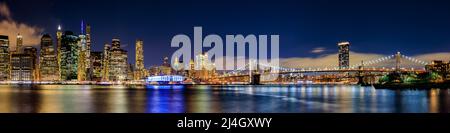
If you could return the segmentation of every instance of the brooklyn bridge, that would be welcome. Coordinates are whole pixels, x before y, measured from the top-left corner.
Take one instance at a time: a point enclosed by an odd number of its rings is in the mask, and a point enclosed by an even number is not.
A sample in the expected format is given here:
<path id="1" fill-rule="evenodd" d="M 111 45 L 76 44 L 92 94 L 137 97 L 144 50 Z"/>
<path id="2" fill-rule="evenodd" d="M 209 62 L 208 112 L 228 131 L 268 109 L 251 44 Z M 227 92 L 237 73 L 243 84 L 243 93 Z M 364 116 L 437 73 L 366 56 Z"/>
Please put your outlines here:
<path id="1" fill-rule="evenodd" d="M 250 84 L 277 83 L 309 83 L 313 82 L 328 83 L 346 83 L 369 84 L 375 84 L 381 76 L 394 72 L 401 73 L 419 73 L 425 71 L 424 67 L 418 69 L 408 65 L 414 64 L 416 66 L 424 66 L 428 64 L 427 62 L 411 57 L 404 55 L 399 52 L 395 54 L 371 60 L 364 61 L 346 68 L 340 68 L 336 66 L 321 68 L 289 68 L 265 64 L 261 64 L 251 60 L 243 67 L 236 70 L 227 72 L 222 75 L 212 79 L 212 81 L 223 84 L 242 83 Z M 384 67 L 386 66 L 394 66 L 392 67 Z"/>

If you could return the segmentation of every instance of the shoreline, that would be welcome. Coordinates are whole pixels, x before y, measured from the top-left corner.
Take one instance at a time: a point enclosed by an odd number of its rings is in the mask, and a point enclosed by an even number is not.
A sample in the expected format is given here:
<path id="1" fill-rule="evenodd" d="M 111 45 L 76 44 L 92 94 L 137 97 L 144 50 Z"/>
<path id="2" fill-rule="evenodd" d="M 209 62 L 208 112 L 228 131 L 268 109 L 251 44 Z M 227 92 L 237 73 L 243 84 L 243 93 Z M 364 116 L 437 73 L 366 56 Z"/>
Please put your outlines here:
<path id="1" fill-rule="evenodd" d="M 375 84 L 373 85 L 375 89 L 431 89 L 436 88 L 445 89 L 449 89 L 450 87 L 450 82 L 446 81 L 448 82 L 436 83 L 417 83 L 411 84 L 401 83 L 383 84 Z"/>

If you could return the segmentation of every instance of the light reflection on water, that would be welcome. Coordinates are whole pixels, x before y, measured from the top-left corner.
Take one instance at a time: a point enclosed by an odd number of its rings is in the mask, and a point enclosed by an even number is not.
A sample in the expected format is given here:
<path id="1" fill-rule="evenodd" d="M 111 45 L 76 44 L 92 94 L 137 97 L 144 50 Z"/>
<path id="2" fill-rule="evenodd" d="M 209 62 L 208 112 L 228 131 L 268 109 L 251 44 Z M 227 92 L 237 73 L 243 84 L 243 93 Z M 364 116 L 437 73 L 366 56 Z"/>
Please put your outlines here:
<path id="1" fill-rule="evenodd" d="M 85 85 L 37 85 L 29 86 L 7 85 L 0 85 L 0 112 L 5 113 L 70 113 L 74 112 L 85 113 L 97 112 L 114 113 L 177 113 L 192 112 L 196 113 L 229 112 L 240 112 L 257 113 L 261 112 L 292 113 L 337 112 L 341 113 L 364 112 L 394 113 L 425 112 L 435 113 L 440 112 L 449 112 L 450 106 L 450 101 L 448 89 L 416 90 L 377 90 L 371 87 L 366 87 L 343 85 L 286 86 L 190 86 L 186 87 L 182 86 L 107 86 Z"/>

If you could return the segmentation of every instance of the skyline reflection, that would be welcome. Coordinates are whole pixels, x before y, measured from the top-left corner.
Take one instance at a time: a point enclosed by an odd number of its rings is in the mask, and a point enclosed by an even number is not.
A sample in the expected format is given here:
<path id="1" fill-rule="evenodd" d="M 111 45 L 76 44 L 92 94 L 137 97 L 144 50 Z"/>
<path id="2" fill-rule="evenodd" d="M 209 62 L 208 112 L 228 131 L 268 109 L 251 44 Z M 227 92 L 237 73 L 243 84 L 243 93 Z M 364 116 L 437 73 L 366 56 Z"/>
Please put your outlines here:
<path id="1" fill-rule="evenodd" d="M 342 85 L 321 85 L 299 86 L 185 86 L 139 86 L 127 87 L 84 85 L 36 85 L 28 86 L 0 85 L 0 113 L 7 113 L 242 113 L 363 113 L 436 113 L 449 111 L 449 93 L 447 89 L 416 90 L 377 90 L 371 87 L 350 86 Z"/>

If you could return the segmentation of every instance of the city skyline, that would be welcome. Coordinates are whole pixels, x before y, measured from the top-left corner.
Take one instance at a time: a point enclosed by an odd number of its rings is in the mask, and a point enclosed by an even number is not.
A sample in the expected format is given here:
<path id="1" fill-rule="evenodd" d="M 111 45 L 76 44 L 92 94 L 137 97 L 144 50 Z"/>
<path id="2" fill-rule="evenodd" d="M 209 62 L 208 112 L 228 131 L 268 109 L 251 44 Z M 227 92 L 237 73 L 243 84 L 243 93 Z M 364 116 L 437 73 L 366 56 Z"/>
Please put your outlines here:
<path id="1" fill-rule="evenodd" d="M 0 113 L 233 113 L 338 113 L 448 113 L 450 109 L 450 13 L 450 1 L 400 0 L 257 0 L 240 1 L 234 0 L 219 1 L 205 0 L 181 1 L 157 0 L 82 0 L 74 1 L 52 0 L 27 1 L 22 0 L 0 0 Z M 211 117 L 204 120 L 185 117 L 179 120 L 176 127 L 183 128 L 205 123 L 206 130 L 224 127 Z M 264 116 L 236 118 L 217 117 L 229 126 L 256 123 Z M 403 124 L 391 119 L 389 123 L 373 121 L 371 128 L 381 125 Z M 39 122 L 18 122 L 23 126 L 32 125 Z M 274 119 L 278 130 L 283 119 Z M 155 122 L 176 125 L 174 120 Z M 150 125 L 144 122 L 144 129 Z M 296 122 L 287 122 L 290 126 Z M 58 125 L 75 125 L 62 123 Z M 315 122 L 311 125 L 322 125 Z"/>
<path id="2" fill-rule="evenodd" d="M 449 47 L 450 40 L 444 38 L 450 31 L 450 27 L 440 24 L 450 20 L 438 17 L 447 13 L 432 11 L 424 4 L 423 12 L 413 7 L 403 6 L 409 10 L 392 9 L 403 2 L 395 2 L 388 6 L 387 11 L 379 13 L 373 13 L 363 17 L 358 13 L 346 10 L 338 7 L 358 7 L 357 10 L 366 11 L 361 7 L 384 7 L 378 3 L 374 6 L 352 1 L 348 1 L 341 3 L 335 3 L 328 1 L 322 1 L 325 3 L 304 1 L 300 2 L 284 2 L 271 6 L 266 2 L 258 3 L 248 7 L 252 9 L 260 7 L 275 8 L 282 5 L 288 9 L 293 9 L 288 15 L 294 15 L 292 22 L 273 22 L 275 17 L 284 20 L 290 16 L 286 15 L 276 17 L 272 15 L 285 13 L 285 10 L 273 11 L 271 15 L 267 15 L 267 22 L 256 21 L 251 19 L 262 20 L 264 15 L 256 15 L 248 18 L 236 16 L 240 21 L 236 22 L 232 21 L 207 20 L 205 19 L 193 20 L 181 17 L 172 13 L 165 13 L 166 9 L 160 9 L 169 5 L 165 2 L 141 3 L 132 1 L 125 3 L 123 13 L 114 11 L 113 16 L 102 10 L 96 10 L 90 13 L 86 13 L 101 4 L 97 0 L 83 5 L 87 9 L 71 11 L 72 8 L 77 7 L 78 3 L 71 5 L 65 5 L 58 1 L 49 0 L 40 3 L 52 3 L 48 5 L 43 5 L 38 2 L 35 6 L 49 6 L 45 9 L 56 10 L 56 13 L 43 14 L 33 13 L 31 17 L 46 17 L 38 22 L 23 18 L 23 13 L 29 13 L 28 8 L 19 1 L 13 3 L 9 1 L 2 3 L 1 25 L 6 26 L 12 24 L 21 24 L 23 25 L 10 27 L 7 31 L 16 29 L 17 34 L 24 29 L 26 33 L 31 29 L 34 34 L 24 34 L 24 45 L 30 45 L 34 40 L 33 35 L 40 37 L 47 32 L 55 40 L 56 27 L 61 23 L 63 31 L 70 30 L 77 34 L 81 32 L 79 23 L 83 20 L 92 25 L 92 51 L 102 51 L 104 43 L 110 43 L 112 38 L 120 37 L 124 49 L 128 51 L 129 62 L 134 64 L 135 59 L 134 41 L 139 38 L 145 41 L 144 51 L 149 51 L 144 54 L 145 67 L 161 65 L 163 58 L 170 55 L 176 48 L 170 48 L 170 40 L 174 35 L 183 33 L 192 34 L 192 26 L 199 25 L 205 27 L 206 34 L 213 33 L 224 35 L 237 32 L 242 34 L 275 33 L 280 34 L 280 50 L 281 64 L 285 66 L 295 66 L 302 65 L 308 67 L 314 66 L 308 62 L 328 62 L 335 65 L 338 59 L 331 60 L 327 57 L 336 55 L 338 50 L 336 43 L 342 41 L 349 41 L 352 45 L 350 57 L 358 55 L 367 58 L 375 58 L 401 51 L 408 55 L 414 56 L 429 62 L 431 58 L 443 60 L 450 60 Z M 366 23 L 378 15 L 387 15 L 374 20 L 379 20 L 381 24 L 374 26 L 363 27 L 364 23 L 353 26 L 348 26 L 355 23 L 350 20 Z M 200 9 L 205 5 L 214 5 L 210 2 L 197 1 L 189 6 L 173 11 L 178 12 L 183 9 Z M 168 23 L 159 28 L 152 26 L 139 27 L 152 20 L 157 21 L 161 18 Z M 307 17 L 303 20 L 298 20 L 305 17 L 299 14 L 310 13 L 304 10 L 311 10 L 331 6 L 331 8 Z M 221 16 L 226 17 L 231 15 L 212 15 L 216 13 L 223 13 L 224 7 L 199 17 L 211 17 L 217 19 Z M 417 25 L 416 30 L 428 31 L 421 34 L 432 34 L 417 38 L 421 32 L 409 33 L 405 32 L 412 25 Z M 421 14 L 435 14 L 428 19 L 444 27 L 438 28 L 427 23 Z M 146 17 L 146 11 L 154 4 L 160 4 L 153 14 Z M 348 13 L 334 22 L 323 22 L 321 21 L 331 19 L 333 14 L 341 17 L 341 13 Z M 113 19 L 99 20 L 91 16 L 98 16 L 99 12 L 111 17 Z M 184 20 L 186 24 L 176 23 L 163 16 L 173 17 Z M 405 33 L 387 37 L 381 34 L 391 34 L 390 30 L 398 30 Z M 385 27 L 394 26 L 384 31 L 378 31 L 369 27 Z M 126 4 L 142 7 L 141 10 L 131 10 Z M 142 23 L 135 24 L 131 17 L 142 18 Z M 290 3 L 302 7 L 309 7 L 305 9 L 298 9 L 293 6 L 285 6 Z M 426 40 L 434 46 L 418 45 Z M 357 63 L 363 59 L 351 59 L 350 65 Z M 67 7 L 67 13 L 59 14 L 62 7 Z M 198 17 L 192 14 L 200 11 L 190 10 L 188 16 Z M 406 18 L 392 18 L 396 15 L 389 16 L 390 12 Z M 309 22 L 320 21 L 322 26 L 313 25 Z M 326 12 L 331 9 L 342 9 L 336 13 Z M 218 28 L 219 24 L 223 25 L 227 21 L 225 25 L 228 29 Z M 106 4 L 119 5 L 118 0 Z M 304 33 L 308 31 L 313 31 L 314 36 Z M 404 44 L 412 40 L 417 40 L 410 45 Z M 15 42 L 15 36 L 10 36 L 11 42 Z M 367 32 L 361 32 L 361 27 L 366 28 Z M 308 25 L 313 27 L 307 28 L 303 27 L 305 31 L 300 27 Z M 110 22 L 122 24 L 111 26 Z M 370 39 L 366 36 L 377 33 Z M 134 26 L 126 25 L 121 23 L 131 23 Z M 386 43 L 374 44 L 381 40 Z M 418 18 L 408 17 L 416 14 Z M 242 4 L 249 6 L 252 2 Z M 421 1 L 413 1 L 413 3 L 421 3 Z M 225 7 L 227 3 L 219 3 Z M 413 24 L 405 24 L 406 20 Z M 237 13 L 242 5 L 237 7 Z M 54 17 L 58 21 L 51 21 Z M 271 13 L 266 10 L 262 13 Z M 327 66 L 331 64 L 320 63 Z M 175 3 L 175 7 L 181 6 Z M 148 18 L 154 15 L 154 19 Z M 284 23 L 288 25 L 279 26 Z M 293 22 L 303 22 L 297 24 Z M 397 38 L 395 36 L 405 36 Z M 309 18 L 315 16 L 318 18 Z M 259 29 L 256 27 L 264 27 Z M 326 31 L 321 33 L 318 31 Z"/>

